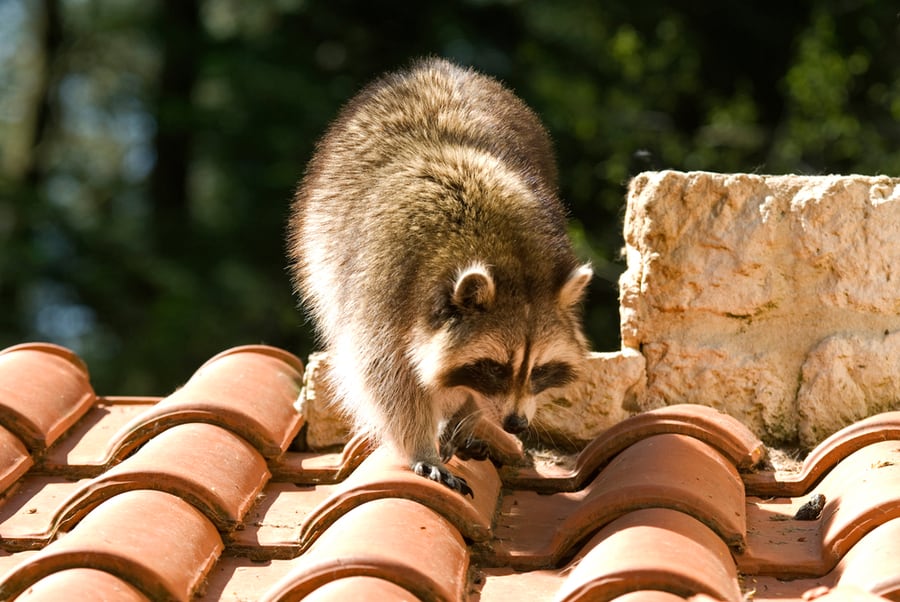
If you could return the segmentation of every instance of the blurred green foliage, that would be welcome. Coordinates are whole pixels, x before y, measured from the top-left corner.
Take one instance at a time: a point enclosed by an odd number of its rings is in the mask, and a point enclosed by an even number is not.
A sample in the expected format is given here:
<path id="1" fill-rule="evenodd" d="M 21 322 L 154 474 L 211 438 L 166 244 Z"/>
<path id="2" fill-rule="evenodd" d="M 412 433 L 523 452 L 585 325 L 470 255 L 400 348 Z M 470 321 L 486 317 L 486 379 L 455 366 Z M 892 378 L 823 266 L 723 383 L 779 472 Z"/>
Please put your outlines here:
<path id="1" fill-rule="evenodd" d="M 97 390 L 109 394 L 165 394 L 184 381 L 205 359 L 234 344 L 266 342 L 306 356 L 315 344 L 291 294 L 283 252 L 283 230 L 289 199 L 320 134 L 343 102 L 372 77 L 427 53 L 449 57 L 503 79 L 543 117 L 557 144 L 562 195 L 572 208 L 572 234 L 580 253 L 598 268 L 586 313 L 589 333 L 598 351 L 619 347 L 616 279 L 621 271 L 621 225 L 627 179 L 645 169 L 900 175 L 900 22 L 895 4 L 878 0 L 738 1 L 465 0 L 435 3 L 286 0 L 0 0 L 0 347 L 29 340 L 50 340 L 72 348 L 87 361 Z"/>

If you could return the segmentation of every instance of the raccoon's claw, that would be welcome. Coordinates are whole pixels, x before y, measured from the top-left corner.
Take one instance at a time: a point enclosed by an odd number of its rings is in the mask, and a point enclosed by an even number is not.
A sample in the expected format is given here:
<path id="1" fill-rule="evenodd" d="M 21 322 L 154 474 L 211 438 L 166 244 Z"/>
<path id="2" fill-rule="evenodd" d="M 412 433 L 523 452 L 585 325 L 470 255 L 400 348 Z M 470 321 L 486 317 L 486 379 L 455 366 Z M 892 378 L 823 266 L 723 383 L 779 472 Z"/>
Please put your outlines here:
<path id="1" fill-rule="evenodd" d="M 413 466 L 413 471 L 418 475 L 442 484 L 453 490 L 458 492 L 463 495 L 467 495 L 474 499 L 474 493 L 465 480 L 461 477 L 457 477 L 444 467 L 423 461 L 418 461 Z"/>
<path id="2" fill-rule="evenodd" d="M 455 449 L 455 453 L 460 459 L 465 460 L 473 459 L 476 460 L 484 460 L 488 458 L 490 454 L 490 449 L 488 445 L 485 441 L 478 439 L 470 438 L 465 441 Z"/>
<path id="3" fill-rule="evenodd" d="M 464 461 L 472 459 L 477 460 L 486 460 L 490 455 L 490 446 L 483 440 L 472 437 L 466 437 L 459 440 L 450 439 L 441 441 L 440 446 L 440 454 L 442 462 L 447 462 L 455 455 Z"/>

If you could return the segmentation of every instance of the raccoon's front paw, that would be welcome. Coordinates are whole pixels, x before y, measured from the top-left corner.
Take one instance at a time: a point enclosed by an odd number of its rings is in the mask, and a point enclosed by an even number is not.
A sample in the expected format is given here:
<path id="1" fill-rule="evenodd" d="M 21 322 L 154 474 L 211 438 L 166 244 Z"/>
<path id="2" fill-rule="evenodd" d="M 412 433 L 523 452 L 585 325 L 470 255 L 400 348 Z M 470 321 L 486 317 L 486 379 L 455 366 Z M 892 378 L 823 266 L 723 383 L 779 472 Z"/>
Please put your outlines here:
<path id="1" fill-rule="evenodd" d="M 413 471 L 418 475 L 445 485 L 451 489 L 460 493 L 474 498 L 474 493 L 465 480 L 452 474 L 449 470 L 442 466 L 433 464 L 423 461 L 418 461 L 413 466 Z"/>
<path id="2" fill-rule="evenodd" d="M 455 454 L 462 460 L 485 460 L 490 456 L 491 452 L 489 445 L 483 440 L 468 435 L 454 438 L 448 437 L 441 437 L 439 449 L 442 462 L 448 462 Z"/>
<path id="3" fill-rule="evenodd" d="M 471 459 L 478 460 L 486 460 L 490 455 L 490 448 L 484 440 L 469 437 L 461 442 L 457 442 L 454 452 L 463 461 Z"/>

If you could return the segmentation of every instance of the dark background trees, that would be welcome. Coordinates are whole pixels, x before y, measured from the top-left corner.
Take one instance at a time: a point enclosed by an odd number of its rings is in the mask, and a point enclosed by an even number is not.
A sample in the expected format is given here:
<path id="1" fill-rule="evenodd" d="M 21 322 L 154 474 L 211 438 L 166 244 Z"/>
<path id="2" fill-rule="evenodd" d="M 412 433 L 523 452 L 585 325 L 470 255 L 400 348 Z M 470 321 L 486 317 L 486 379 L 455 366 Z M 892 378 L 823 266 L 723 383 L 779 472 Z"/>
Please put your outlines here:
<path id="1" fill-rule="evenodd" d="M 591 291 L 587 321 L 594 348 L 607 351 L 619 347 L 616 280 L 623 267 L 619 254 L 624 193 L 628 178 L 641 170 L 665 168 L 776 173 L 900 173 L 900 21 L 895 3 L 877 0 L 737 1 L 471 0 L 429 3 L 283 0 L 0 0 L 0 347 L 28 340 L 49 340 L 71 347 L 87 361 L 100 393 L 165 394 L 184 381 L 205 359 L 232 345 L 265 341 L 306 356 L 314 344 L 292 297 L 283 259 L 283 229 L 289 199 L 317 139 L 340 105 L 373 76 L 428 53 L 446 56 L 504 79 L 543 117 L 557 144 L 562 194 L 573 209 L 572 234 L 583 257 L 593 259 L 598 275 Z"/>

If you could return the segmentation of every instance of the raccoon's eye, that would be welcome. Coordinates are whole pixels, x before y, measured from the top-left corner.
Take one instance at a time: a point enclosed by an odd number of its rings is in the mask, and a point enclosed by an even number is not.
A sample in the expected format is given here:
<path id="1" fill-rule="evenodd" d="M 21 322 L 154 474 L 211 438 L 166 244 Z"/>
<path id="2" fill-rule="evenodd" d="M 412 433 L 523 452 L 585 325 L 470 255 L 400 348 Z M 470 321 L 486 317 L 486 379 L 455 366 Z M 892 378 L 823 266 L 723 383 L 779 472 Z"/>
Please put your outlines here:
<path id="1" fill-rule="evenodd" d="M 487 359 L 481 359 L 450 370 L 443 378 L 443 383 L 445 387 L 464 386 L 486 395 L 495 395 L 506 392 L 511 388 L 512 371 L 511 366 Z"/>
<path id="2" fill-rule="evenodd" d="M 562 362 L 548 362 L 548 363 L 533 367 L 531 374 L 531 384 L 532 392 L 536 394 L 550 388 L 560 387 L 570 383 L 574 380 L 575 376 L 574 370 L 569 364 Z"/>

